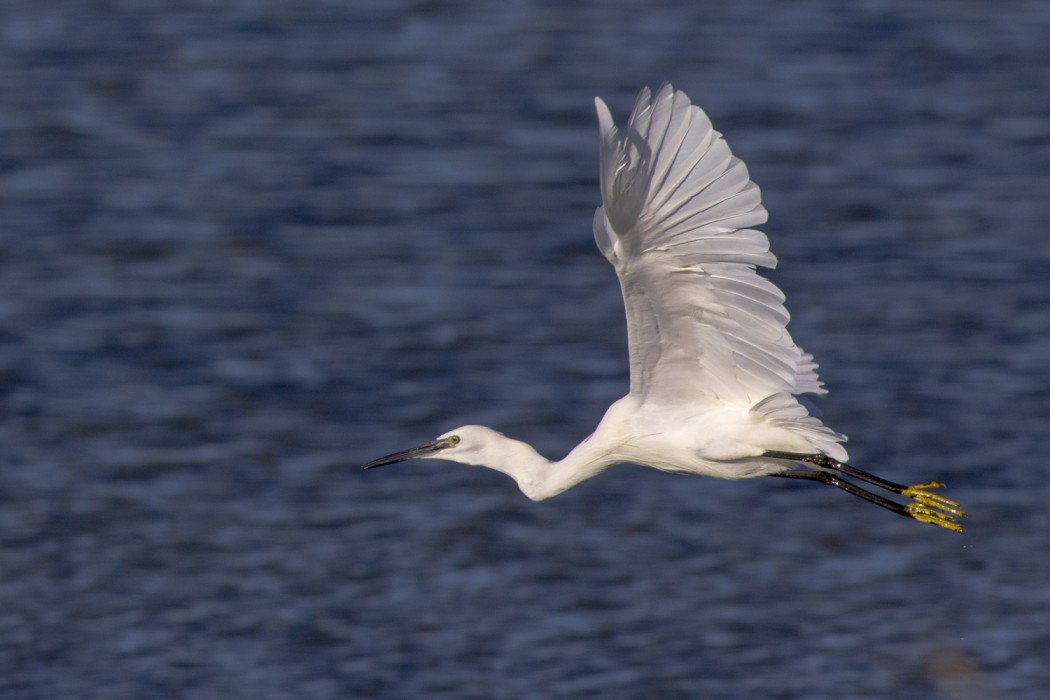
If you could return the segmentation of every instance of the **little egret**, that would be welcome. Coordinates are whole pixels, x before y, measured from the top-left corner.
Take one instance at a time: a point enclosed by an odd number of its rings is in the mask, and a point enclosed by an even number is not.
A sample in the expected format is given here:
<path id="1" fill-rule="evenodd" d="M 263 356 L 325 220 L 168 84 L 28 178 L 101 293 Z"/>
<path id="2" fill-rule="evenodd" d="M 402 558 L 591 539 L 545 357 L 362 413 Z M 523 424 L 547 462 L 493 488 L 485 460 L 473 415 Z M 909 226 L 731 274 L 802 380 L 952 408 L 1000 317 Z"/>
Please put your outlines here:
<path id="1" fill-rule="evenodd" d="M 626 309 L 630 367 L 630 392 L 610 406 L 595 431 L 560 461 L 550 462 L 528 445 L 483 426 L 467 425 L 448 432 L 429 443 L 371 461 L 365 469 L 430 456 L 490 468 L 510 476 L 531 500 L 550 498 L 618 463 L 635 463 L 666 471 L 732 479 L 766 476 L 813 480 L 833 486 L 906 517 L 961 532 L 959 505 L 933 492 L 938 482 L 901 486 L 846 464 L 845 436 L 828 429 L 797 400 L 798 394 L 826 394 L 811 356 L 796 345 L 786 328 L 789 318 L 782 291 L 755 271 L 757 266 L 772 268 L 777 263 L 764 234 L 753 228 L 768 220 L 757 187 L 703 111 L 666 83 L 653 94 L 647 88 L 640 91 L 625 129 L 617 128 L 604 101 L 595 98 L 600 134 L 600 181 L 602 204 L 594 214 L 593 231 L 598 247 L 618 274 Z M 858 486 L 846 476 L 908 499 L 903 504 Z"/>

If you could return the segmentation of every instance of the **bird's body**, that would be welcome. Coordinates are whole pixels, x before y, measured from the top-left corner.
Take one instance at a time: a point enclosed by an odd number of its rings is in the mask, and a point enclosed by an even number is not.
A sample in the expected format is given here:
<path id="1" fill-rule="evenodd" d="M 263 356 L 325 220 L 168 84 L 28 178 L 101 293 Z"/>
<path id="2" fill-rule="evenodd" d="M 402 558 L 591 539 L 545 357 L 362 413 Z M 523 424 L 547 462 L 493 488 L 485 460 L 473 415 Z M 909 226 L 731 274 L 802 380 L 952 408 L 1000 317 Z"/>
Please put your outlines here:
<path id="1" fill-rule="evenodd" d="M 449 452 L 439 455 L 443 458 L 455 455 L 455 461 L 493 468 L 514 478 L 525 495 L 534 500 L 542 500 L 554 496 L 616 464 L 629 463 L 646 465 L 663 471 L 732 479 L 770 475 L 785 470 L 783 461 L 762 456 L 770 449 L 805 454 L 813 451 L 810 444 L 789 429 L 771 424 L 766 418 L 741 407 L 711 405 L 700 409 L 648 405 L 634 395 L 628 395 L 612 404 L 595 430 L 562 460 L 551 462 L 541 456 L 528 444 L 513 440 L 485 426 L 465 426 L 448 433 L 461 437 L 461 442 L 455 453 Z"/>
<path id="2" fill-rule="evenodd" d="M 636 463 L 667 471 L 731 479 L 774 475 L 823 481 L 903 515 L 958 530 L 956 504 L 928 491 L 936 484 L 903 487 L 846 465 L 845 437 L 828 428 L 798 401 L 799 394 L 824 394 L 812 357 L 796 346 L 786 327 L 789 318 L 781 291 L 755 270 L 777 264 L 764 234 L 751 228 L 767 221 L 757 187 L 706 116 L 687 96 L 665 84 L 654 94 L 642 89 L 625 130 L 617 129 L 604 102 L 596 98 L 601 138 L 601 205 L 594 214 L 594 235 L 599 248 L 618 273 L 626 309 L 631 373 L 630 392 L 610 407 L 595 431 L 560 461 L 547 461 L 530 446 L 482 426 L 463 426 L 423 446 L 375 460 L 366 467 L 431 456 L 494 469 L 511 476 L 527 496 L 538 501 L 555 495 L 617 463 Z M 912 499 L 904 506 L 847 482 L 832 472 L 845 474 Z M 800 461 L 819 469 L 796 469 Z"/>

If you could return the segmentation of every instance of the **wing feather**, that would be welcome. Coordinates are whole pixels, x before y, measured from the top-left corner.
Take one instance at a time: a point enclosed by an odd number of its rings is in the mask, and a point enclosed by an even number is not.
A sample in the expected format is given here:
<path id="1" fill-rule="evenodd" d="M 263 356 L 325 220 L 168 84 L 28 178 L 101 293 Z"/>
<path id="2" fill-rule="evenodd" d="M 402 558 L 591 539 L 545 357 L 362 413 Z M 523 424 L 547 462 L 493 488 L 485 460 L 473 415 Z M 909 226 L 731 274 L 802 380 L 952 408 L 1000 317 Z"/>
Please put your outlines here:
<path id="1" fill-rule="evenodd" d="M 666 83 L 655 94 L 641 90 L 625 129 L 617 128 L 605 103 L 595 98 L 601 136 L 601 188 L 603 205 L 595 212 L 594 231 L 599 249 L 614 266 L 621 282 L 628 320 L 632 394 L 661 402 L 727 401 L 744 405 L 776 422 L 797 426 L 828 452 L 845 454 L 837 443 L 844 439 L 810 416 L 792 395 L 824 392 L 812 357 L 795 344 L 786 328 L 789 318 L 782 291 L 755 271 L 757 267 L 775 268 L 776 260 L 763 233 L 753 228 L 768 219 L 757 186 L 751 181 L 745 164 L 735 157 L 703 111 Z"/>

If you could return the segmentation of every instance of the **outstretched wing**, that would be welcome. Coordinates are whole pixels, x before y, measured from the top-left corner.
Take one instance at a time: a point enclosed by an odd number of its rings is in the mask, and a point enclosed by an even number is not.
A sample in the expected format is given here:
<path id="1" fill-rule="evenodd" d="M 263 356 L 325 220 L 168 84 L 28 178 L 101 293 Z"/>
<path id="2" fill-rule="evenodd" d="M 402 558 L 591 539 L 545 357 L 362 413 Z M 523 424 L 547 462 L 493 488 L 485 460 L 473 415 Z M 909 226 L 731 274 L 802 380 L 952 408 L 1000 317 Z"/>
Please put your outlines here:
<path id="1" fill-rule="evenodd" d="M 735 157 L 700 107 L 693 106 L 685 94 L 665 83 L 653 96 L 647 88 L 640 92 L 625 129 L 617 128 L 604 101 L 595 98 L 601 134 L 601 186 L 603 206 L 595 211 L 594 232 L 599 248 L 616 269 L 626 305 L 631 371 L 631 393 L 661 402 L 676 403 L 717 399 L 754 408 L 769 399 L 762 412 L 806 415 L 790 394 L 824 393 L 811 357 L 796 346 L 786 328 L 789 318 L 780 289 L 756 273 L 756 266 L 775 268 L 776 260 L 763 233 L 752 228 L 768 220 L 757 185 L 750 181 L 745 164 Z"/>

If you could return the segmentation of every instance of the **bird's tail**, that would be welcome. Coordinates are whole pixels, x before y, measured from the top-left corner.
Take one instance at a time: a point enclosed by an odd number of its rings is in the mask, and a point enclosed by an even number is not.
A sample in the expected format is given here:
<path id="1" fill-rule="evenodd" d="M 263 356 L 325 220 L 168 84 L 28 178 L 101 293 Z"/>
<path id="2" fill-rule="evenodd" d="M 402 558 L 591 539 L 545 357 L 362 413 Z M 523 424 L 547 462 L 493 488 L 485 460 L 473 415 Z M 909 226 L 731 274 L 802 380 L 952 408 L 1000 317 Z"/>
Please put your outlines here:
<path id="1" fill-rule="evenodd" d="M 848 453 L 841 443 L 847 440 L 846 436 L 832 430 L 826 426 L 816 417 L 810 414 L 798 401 L 794 396 L 784 393 L 778 393 L 770 396 L 755 405 L 750 411 L 760 415 L 774 425 L 782 427 L 802 436 L 810 442 L 815 450 L 841 462 L 848 462 Z"/>

